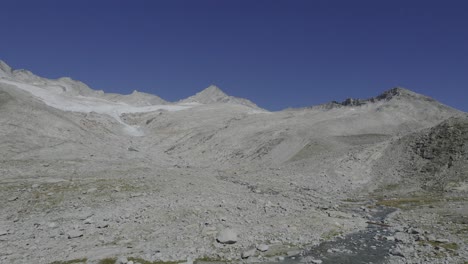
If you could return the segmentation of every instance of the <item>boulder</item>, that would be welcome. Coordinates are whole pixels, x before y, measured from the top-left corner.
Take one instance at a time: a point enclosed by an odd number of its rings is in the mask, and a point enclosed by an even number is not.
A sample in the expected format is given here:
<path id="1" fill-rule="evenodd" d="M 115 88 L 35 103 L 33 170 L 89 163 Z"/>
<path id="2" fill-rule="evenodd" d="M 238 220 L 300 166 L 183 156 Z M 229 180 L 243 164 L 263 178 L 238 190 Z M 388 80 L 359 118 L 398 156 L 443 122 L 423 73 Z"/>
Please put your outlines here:
<path id="1" fill-rule="evenodd" d="M 237 242 L 238 240 L 237 233 L 235 230 L 231 229 L 222 229 L 218 234 L 216 239 L 218 243 L 225 244 L 233 244 Z"/>

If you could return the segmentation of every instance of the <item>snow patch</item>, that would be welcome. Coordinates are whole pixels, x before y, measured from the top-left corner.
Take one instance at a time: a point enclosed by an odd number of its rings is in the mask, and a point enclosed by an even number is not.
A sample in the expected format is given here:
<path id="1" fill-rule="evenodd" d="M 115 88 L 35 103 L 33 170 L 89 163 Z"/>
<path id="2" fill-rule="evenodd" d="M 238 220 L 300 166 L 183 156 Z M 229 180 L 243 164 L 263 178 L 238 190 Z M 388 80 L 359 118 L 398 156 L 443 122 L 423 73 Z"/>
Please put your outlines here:
<path id="1" fill-rule="evenodd" d="M 123 113 L 139 113 L 150 112 L 159 110 L 174 111 L 186 110 L 195 106 L 198 105 L 193 103 L 169 105 L 134 106 L 121 102 L 114 102 L 99 98 L 81 96 L 73 96 L 62 94 L 63 90 L 57 89 L 49 90 L 36 86 L 3 79 L 1 79 L 0 83 L 10 84 L 28 92 L 37 97 L 49 106 L 65 111 L 91 113 L 89 112 L 94 112 L 111 116 L 117 121 L 124 126 L 124 130 L 128 135 L 135 136 L 143 136 L 144 132 L 137 126 L 132 126 L 124 122 L 120 117 Z"/>

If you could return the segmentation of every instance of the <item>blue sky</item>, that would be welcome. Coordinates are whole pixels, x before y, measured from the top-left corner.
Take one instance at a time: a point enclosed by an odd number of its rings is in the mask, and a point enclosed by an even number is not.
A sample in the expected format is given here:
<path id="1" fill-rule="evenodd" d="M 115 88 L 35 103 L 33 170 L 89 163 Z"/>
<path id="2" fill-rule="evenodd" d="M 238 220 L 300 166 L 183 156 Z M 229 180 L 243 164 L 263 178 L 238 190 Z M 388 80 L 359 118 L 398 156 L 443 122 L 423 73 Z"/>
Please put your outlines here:
<path id="1" fill-rule="evenodd" d="M 135 90 L 156 94 L 167 100 L 174 101 L 190 96 L 211 84 L 216 84 L 228 94 L 250 99 L 262 107 L 273 110 L 314 105 L 334 100 L 341 101 L 348 97 L 363 98 L 371 97 L 395 86 L 401 86 L 432 97 L 455 108 L 468 112 L 468 1 L 405 1 L 317 0 L 303 1 L 299 0 L 269 1 L 258 0 L 142 1 L 95 0 L 65 1 L 56 0 L 26 1 L 1 1 L 2 14 L 0 18 L 0 58 L 15 68 L 26 68 L 41 76 L 52 78 L 68 76 L 86 83 L 95 89 L 127 94 Z"/>

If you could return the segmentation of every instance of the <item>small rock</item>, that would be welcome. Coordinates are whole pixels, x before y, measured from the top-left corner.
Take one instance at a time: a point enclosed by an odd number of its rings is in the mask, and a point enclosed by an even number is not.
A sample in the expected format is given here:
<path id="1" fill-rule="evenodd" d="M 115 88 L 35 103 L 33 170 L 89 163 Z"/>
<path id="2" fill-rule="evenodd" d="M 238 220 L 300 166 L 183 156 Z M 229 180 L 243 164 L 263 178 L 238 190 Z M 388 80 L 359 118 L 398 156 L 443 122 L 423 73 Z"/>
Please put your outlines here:
<path id="1" fill-rule="evenodd" d="M 125 257 L 120 257 L 116 260 L 115 264 L 128 264 L 128 259 Z"/>
<path id="2" fill-rule="evenodd" d="M 34 189 L 39 187 L 41 185 L 37 184 L 33 184 L 32 187 Z"/>
<path id="3" fill-rule="evenodd" d="M 91 218 L 88 218 L 84 220 L 83 223 L 86 224 L 92 224 L 93 222 Z"/>
<path id="4" fill-rule="evenodd" d="M 392 248 L 394 249 L 390 249 L 389 252 L 391 254 L 395 256 L 403 257 L 403 258 L 405 257 L 402 251 L 400 250 L 402 249 L 396 248 Z"/>
<path id="5" fill-rule="evenodd" d="M 85 220 L 89 218 L 94 215 L 92 212 L 83 212 L 85 213 L 81 213 L 78 217 L 79 220 Z"/>
<path id="6" fill-rule="evenodd" d="M 98 189 L 94 187 L 89 189 L 85 192 L 88 193 L 93 193 L 97 191 Z"/>
<path id="7" fill-rule="evenodd" d="M 68 237 L 69 239 L 81 237 L 83 236 L 83 232 L 76 230 L 72 230 L 68 232 Z"/>
<path id="8" fill-rule="evenodd" d="M 260 252 L 264 252 L 268 251 L 269 247 L 269 246 L 265 244 L 261 244 L 257 246 L 257 250 L 262 251 Z"/>
<path id="9" fill-rule="evenodd" d="M 18 199 L 18 196 L 14 196 L 9 198 L 8 199 L 9 203 L 10 202 L 14 201 Z"/>
<path id="10" fill-rule="evenodd" d="M 109 224 L 107 223 L 101 223 L 96 226 L 98 228 L 105 228 L 109 227 Z"/>
<path id="11" fill-rule="evenodd" d="M 236 243 L 238 239 L 237 237 L 237 233 L 232 229 L 225 229 L 221 231 L 220 231 L 217 236 L 217 242 L 224 244 L 232 244 Z"/>
<path id="12" fill-rule="evenodd" d="M 292 250 L 287 252 L 287 256 L 291 257 L 292 256 L 298 255 L 302 252 L 299 250 Z"/>
<path id="13" fill-rule="evenodd" d="M 2 229 L 0 229 L 0 236 L 3 236 L 8 234 L 8 232 L 6 230 Z"/>
<path id="14" fill-rule="evenodd" d="M 250 248 L 252 249 L 247 250 L 243 252 L 242 251 L 241 258 L 244 259 L 251 257 L 255 255 L 256 249 L 254 248 Z"/>
<path id="15" fill-rule="evenodd" d="M 438 238 L 434 240 L 436 241 L 434 242 L 441 243 L 447 243 L 450 241 L 448 239 Z"/>
<path id="16" fill-rule="evenodd" d="M 408 234 L 401 232 L 396 232 L 394 236 L 394 240 L 398 242 L 404 243 L 408 243 L 410 242 L 410 238 Z"/>
<path id="17" fill-rule="evenodd" d="M 50 222 L 49 224 L 48 222 L 48 227 L 51 228 L 57 228 L 58 226 L 59 225 L 55 222 Z"/>
<path id="18" fill-rule="evenodd" d="M 308 256 L 303 258 L 302 258 L 300 262 L 304 263 L 308 263 L 321 264 L 322 262 L 322 260 L 316 259 L 315 260 L 312 256 Z"/>

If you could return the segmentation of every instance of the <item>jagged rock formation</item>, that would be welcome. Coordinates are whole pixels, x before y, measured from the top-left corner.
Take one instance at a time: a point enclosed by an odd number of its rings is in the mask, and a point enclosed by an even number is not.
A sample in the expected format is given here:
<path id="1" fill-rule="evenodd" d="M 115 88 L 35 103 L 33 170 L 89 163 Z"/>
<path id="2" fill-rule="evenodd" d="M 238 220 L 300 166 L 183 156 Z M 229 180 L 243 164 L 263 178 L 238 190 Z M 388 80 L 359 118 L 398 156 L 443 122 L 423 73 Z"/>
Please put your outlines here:
<path id="1" fill-rule="evenodd" d="M 451 118 L 433 127 L 417 132 L 408 135 L 395 142 L 386 152 L 382 159 L 382 164 L 379 164 L 379 172 L 383 174 L 386 180 L 393 180 L 393 183 L 401 182 L 402 185 L 411 188 L 417 187 L 426 190 L 445 191 L 464 183 L 468 178 L 468 116 L 461 116 Z M 391 175 L 397 175 L 397 178 Z"/>
<path id="2" fill-rule="evenodd" d="M 381 94 L 375 97 L 370 98 L 366 99 L 359 99 L 349 98 L 341 102 L 334 101 L 327 103 L 311 107 L 311 108 L 328 110 L 336 108 L 362 106 L 367 104 L 371 104 L 375 103 L 388 101 L 397 98 L 410 98 L 416 100 L 423 100 L 431 102 L 437 102 L 435 100 L 429 97 L 416 93 L 404 88 L 400 87 L 396 87 L 389 90 L 385 91 Z"/>

